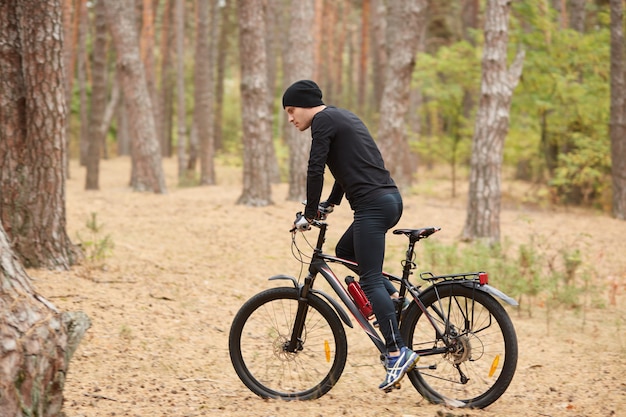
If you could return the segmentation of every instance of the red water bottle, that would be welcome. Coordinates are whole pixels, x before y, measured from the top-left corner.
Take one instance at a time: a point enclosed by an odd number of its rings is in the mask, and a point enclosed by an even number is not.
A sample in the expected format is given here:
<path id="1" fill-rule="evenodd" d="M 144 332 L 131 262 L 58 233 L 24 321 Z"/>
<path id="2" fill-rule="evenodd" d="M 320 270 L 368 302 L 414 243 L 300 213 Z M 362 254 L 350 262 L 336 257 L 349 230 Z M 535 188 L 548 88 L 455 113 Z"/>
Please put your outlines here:
<path id="1" fill-rule="evenodd" d="M 373 310 L 371 304 L 367 298 L 360 285 L 352 276 L 348 276 L 344 279 L 348 287 L 348 290 L 359 310 L 363 315 L 365 317 L 369 319 L 373 316 Z"/>

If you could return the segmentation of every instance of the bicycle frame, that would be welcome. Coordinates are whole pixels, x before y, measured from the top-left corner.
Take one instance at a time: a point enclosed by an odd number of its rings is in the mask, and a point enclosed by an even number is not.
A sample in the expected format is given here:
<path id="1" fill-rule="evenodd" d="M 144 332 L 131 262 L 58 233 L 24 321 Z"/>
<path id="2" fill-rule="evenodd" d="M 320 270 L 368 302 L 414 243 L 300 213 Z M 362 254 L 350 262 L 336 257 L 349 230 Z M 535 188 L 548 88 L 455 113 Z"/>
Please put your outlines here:
<path id="1" fill-rule="evenodd" d="M 288 352 L 296 352 L 301 339 L 307 312 L 307 296 L 310 291 L 322 296 L 331 304 L 345 324 L 352 328 L 353 326 L 347 314 L 336 300 L 322 291 L 313 289 L 313 284 L 317 275 L 321 274 L 375 345 L 381 354 L 386 354 L 385 342 L 366 317 L 361 313 L 349 294 L 346 288 L 327 263 L 338 263 L 353 271 L 358 273 L 358 266 L 356 262 L 323 253 L 322 248 L 325 238 L 327 224 L 323 222 L 315 222 L 320 229 L 316 246 L 309 267 L 308 274 L 304 280 L 304 284 L 299 284 L 294 277 L 283 275 L 272 276 L 269 280 L 290 280 L 300 292 L 298 309 L 290 341 L 287 347 Z M 416 240 L 411 239 L 409 245 L 403 265 L 403 274 L 401 278 L 388 273 L 382 272 L 385 278 L 400 284 L 399 294 L 402 299 L 408 291 L 417 305 L 433 327 L 438 339 L 443 340 L 446 346 L 438 349 L 427 349 L 415 351 L 420 355 L 425 356 L 446 353 L 448 342 L 444 336 L 446 329 L 442 330 L 433 318 L 419 298 L 421 291 L 408 281 L 412 269 L 416 267 L 412 260 Z M 474 280 L 462 279 L 475 273 L 440 276 L 432 276 L 428 279 L 462 278 L 455 282 L 464 285 L 474 285 Z M 449 323 L 445 323 L 445 315 L 435 310 L 443 322 L 447 328 Z M 437 287 L 433 282 L 433 286 L 428 288 Z M 398 311 L 398 320 L 400 316 Z"/>

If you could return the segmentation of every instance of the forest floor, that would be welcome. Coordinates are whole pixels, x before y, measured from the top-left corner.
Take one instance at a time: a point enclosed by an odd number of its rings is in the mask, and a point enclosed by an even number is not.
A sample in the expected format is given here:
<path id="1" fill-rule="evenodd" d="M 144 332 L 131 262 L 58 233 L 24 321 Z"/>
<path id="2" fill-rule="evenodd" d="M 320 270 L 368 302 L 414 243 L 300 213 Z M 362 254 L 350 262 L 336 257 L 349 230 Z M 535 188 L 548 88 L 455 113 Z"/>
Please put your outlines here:
<path id="1" fill-rule="evenodd" d="M 84 191 L 84 170 L 72 161 L 70 178 L 67 183 L 67 230 L 74 242 L 98 242 L 108 234 L 115 247 L 101 269 L 88 262 L 67 272 L 28 270 L 37 291 L 65 311 L 84 310 L 93 322 L 71 361 L 65 388 L 64 414 L 68 417 L 143 416 L 191 417 L 196 416 L 400 416 L 492 417 L 501 416 L 626 416 L 626 222 L 614 220 L 608 215 L 588 210 L 557 208 L 529 208 L 519 203 L 523 190 L 504 180 L 504 191 L 508 196 L 501 213 L 502 236 L 514 244 L 529 243 L 531 236 L 547 251 L 580 245 L 586 266 L 592 270 L 593 302 L 585 296 L 582 309 L 548 308 L 540 298 L 518 310 L 510 309 L 519 340 L 519 361 L 513 383 L 499 400 L 484 410 L 451 409 L 427 403 L 406 380 L 402 389 L 386 395 L 376 388 L 384 376 L 375 348 L 359 329 L 347 329 L 349 344 L 348 363 L 340 381 L 325 397 L 309 402 L 266 401 L 254 395 L 239 381 L 230 362 L 227 339 L 232 319 L 243 302 L 256 293 L 276 284 L 265 279 L 275 274 L 299 275 L 301 265 L 292 257 L 288 230 L 300 203 L 286 201 L 287 184 L 273 186 L 273 206 L 254 208 L 234 204 L 242 191 L 240 169 L 218 166 L 216 186 L 182 188 L 176 185 L 176 160 L 163 160 L 169 189 L 166 195 L 132 192 L 128 186 L 130 160 L 118 158 L 101 162 L 101 191 Z M 446 243 L 456 242 L 465 221 L 465 188 L 460 185 L 457 198 L 449 198 L 450 183 L 423 175 L 414 191 L 404 194 L 405 210 L 399 227 L 441 226 L 443 230 L 431 238 Z M 327 242 L 329 251 L 350 221 L 351 212 L 344 203 L 332 214 Z M 387 253 L 402 253 L 403 238 L 389 234 Z M 86 224 L 93 212 L 104 228 L 92 238 Z M 386 264 L 386 271 L 400 272 L 396 261 Z"/>

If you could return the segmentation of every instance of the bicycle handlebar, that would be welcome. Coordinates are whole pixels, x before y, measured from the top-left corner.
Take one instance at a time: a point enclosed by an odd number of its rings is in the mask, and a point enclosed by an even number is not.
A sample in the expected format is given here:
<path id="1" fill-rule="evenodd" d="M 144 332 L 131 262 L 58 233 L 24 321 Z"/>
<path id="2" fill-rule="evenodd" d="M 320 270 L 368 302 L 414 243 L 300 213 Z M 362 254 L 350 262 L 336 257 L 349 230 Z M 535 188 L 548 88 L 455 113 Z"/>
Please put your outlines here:
<path id="1" fill-rule="evenodd" d="M 314 219 L 313 220 L 310 224 L 312 226 L 319 227 L 327 223 L 325 222 L 320 220 Z M 303 216 L 302 212 L 296 212 L 296 217 L 294 221 L 294 224 L 303 217 Z M 294 226 L 291 230 L 290 228 L 290 233 L 293 233 L 297 231 L 297 228 Z"/>

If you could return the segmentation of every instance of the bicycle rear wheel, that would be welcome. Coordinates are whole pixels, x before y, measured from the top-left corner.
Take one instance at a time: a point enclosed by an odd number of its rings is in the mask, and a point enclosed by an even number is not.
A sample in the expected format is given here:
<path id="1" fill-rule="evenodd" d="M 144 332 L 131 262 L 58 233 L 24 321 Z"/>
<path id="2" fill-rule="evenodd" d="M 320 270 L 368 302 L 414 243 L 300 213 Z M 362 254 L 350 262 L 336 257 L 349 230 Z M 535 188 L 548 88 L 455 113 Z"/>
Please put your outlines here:
<path id="1" fill-rule="evenodd" d="M 470 288 L 456 283 L 431 287 L 419 296 L 427 312 L 443 332 L 450 343 L 447 349 L 443 339 L 436 336 L 434 329 L 428 318 L 415 303 L 411 304 L 401 325 L 401 333 L 408 346 L 421 355 L 420 361 L 414 371 L 407 375 L 420 394 L 433 403 L 445 403 L 459 407 L 483 408 L 494 402 L 505 392 L 514 375 L 518 356 L 517 338 L 511 320 L 503 306 L 492 296 L 478 289 Z"/>
<path id="2" fill-rule="evenodd" d="M 235 370 L 242 382 L 253 392 L 263 398 L 269 398 L 291 400 L 307 400 L 321 397 L 333 387 L 343 372 L 347 356 L 347 342 L 345 330 L 335 311 L 323 300 L 310 291 L 308 295 L 308 310 L 301 339 L 295 352 L 288 352 L 286 348 L 290 340 L 298 306 L 299 289 L 294 288 L 272 288 L 254 296 L 242 306 L 233 321 L 229 336 L 229 347 L 231 360 Z"/>

